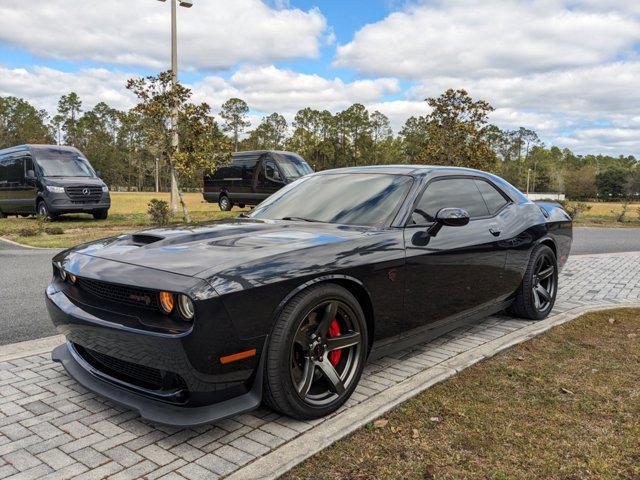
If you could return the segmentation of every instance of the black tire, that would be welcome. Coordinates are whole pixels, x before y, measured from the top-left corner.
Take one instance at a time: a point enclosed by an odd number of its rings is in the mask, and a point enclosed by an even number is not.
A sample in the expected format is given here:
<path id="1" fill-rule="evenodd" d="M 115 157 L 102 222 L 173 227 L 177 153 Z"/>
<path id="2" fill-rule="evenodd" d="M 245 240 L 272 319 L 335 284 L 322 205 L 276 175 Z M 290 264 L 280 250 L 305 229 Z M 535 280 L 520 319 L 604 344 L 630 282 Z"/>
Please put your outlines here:
<path id="1" fill-rule="evenodd" d="M 226 194 L 220 194 L 218 203 L 221 211 L 229 211 L 233 208 L 233 204 L 229 198 Z"/>
<path id="2" fill-rule="evenodd" d="M 1 211 L 0 212 L 0 219 L 8 218 L 6 217 L 8 216 Z"/>
<path id="3" fill-rule="evenodd" d="M 363 370 L 367 354 L 368 338 L 365 316 L 360 305 L 354 296 L 344 288 L 334 284 L 322 284 L 299 293 L 284 308 L 275 323 L 266 353 L 264 392 L 265 402 L 274 409 L 286 415 L 299 419 L 310 419 L 322 417 L 335 411 L 347 400 L 356 388 Z M 308 349 L 301 349 L 301 344 L 298 340 L 303 337 L 310 342 Z M 294 375 L 301 371 L 300 381 L 296 381 Z M 337 347 L 341 341 L 346 346 Z M 343 326 L 336 327 L 338 321 Z M 338 333 L 330 331 L 338 328 Z M 325 332 L 320 333 L 323 325 Z"/>
<path id="4" fill-rule="evenodd" d="M 516 298 L 507 311 L 512 314 L 526 319 L 539 320 L 546 318 L 553 308 L 556 299 L 558 284 L 558 270 L 556 257 L 552 249 L 546 245 L 539 245 L 533 250 L 522 282 L 516 294 Z"/>
<path id="5" fill-rule="evenodd" d="M 244 209 L 246 205 L 241 203 L 242 204 L 238 204 L 238 207 Z"/>
<path id="6" fill-rule="evenodd" d="M 92 214 L 94 219 L 97 220 L 106 220 L 108 217 L 108 209 L 104 209 L 102 210 L 98 210 L 93 212 Z"/>
<path id="7" fill-rule="evenodd" d="M 45 201 L 44 200 L 40 200 L 37 205 L 36 210 L 36 214 L 44 216 L 46 218 L 50 218 L 50 212 L 48 207 Z"/>

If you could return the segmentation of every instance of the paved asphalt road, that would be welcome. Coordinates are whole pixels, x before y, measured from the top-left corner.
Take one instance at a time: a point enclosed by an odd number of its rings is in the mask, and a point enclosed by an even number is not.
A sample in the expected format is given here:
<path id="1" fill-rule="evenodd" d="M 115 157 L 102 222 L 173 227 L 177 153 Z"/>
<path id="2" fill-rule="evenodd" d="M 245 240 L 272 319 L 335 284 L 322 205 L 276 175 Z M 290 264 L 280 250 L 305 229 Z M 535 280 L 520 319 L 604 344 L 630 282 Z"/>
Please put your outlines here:
<path id="1" fill-rule="evenodd" d="M 22 248 L 0 241 L 0 303 L 2 311 L 0 315 L 0 345 L 48 336 L 56 333 L 48 318 L 43 297 L 45 288 L 51 276 L 50 260 L 57 250 L 36 250 Z M 640 228 L 575 228 L 572 255 L 640 251 Z"/>

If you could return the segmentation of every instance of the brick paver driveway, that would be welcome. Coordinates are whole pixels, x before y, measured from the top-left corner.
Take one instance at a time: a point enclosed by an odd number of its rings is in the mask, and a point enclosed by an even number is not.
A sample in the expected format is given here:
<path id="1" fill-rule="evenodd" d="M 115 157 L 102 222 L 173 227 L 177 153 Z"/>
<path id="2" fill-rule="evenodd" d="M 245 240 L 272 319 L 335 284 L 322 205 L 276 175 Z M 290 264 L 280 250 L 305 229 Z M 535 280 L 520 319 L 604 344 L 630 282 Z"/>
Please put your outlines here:
<path id="1" fill-rule="evenodd" d="M 59 365 L 51 362 L 49 354 L 25 355 L 0 364 L 0 478 L 107 478 L 200 478 L 213 479 L 231 474 L 239 478 L 258 478 L 282 472 L 284 462 L 296 463 L 312 452 L 297 451 L 292 458 L 290 452 L 322 438 L 325 445 L 345 433 L 329 434 L 332 424 L 353 417 L 366 422 L 366 411 L 373 415 L 392 405 L 385 404 L 395 391 L 455 358 L 484 346 L 490 349 L 496 340 L 531 328 L 532 322 L 497 315 L 477 324 L 459 329 L 434 341 L 368 364 L 360 385 L 345 407 L 332 417 L 312 422 L 295 421 L 264 409 L 206 426 L 184 429 L 153 425 L 141 419 L 133 412 L 122 409 L 87 391 L 67 376 Z M 640 304 L 640 254 L 572 257 L 561 276 L 559 294 L 554 316 L 583 305 L 601 305 Z"/>

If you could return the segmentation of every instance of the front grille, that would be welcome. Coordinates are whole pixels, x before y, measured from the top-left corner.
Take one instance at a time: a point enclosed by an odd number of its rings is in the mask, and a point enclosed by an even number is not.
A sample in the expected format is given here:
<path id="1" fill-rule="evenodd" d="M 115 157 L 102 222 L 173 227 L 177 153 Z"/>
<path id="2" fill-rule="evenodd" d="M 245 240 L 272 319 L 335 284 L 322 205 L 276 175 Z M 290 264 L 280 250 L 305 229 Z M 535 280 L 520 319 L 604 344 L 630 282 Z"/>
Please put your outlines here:
<path id="1" fill-rule="evenodd" d="M 134 385 L 153 390 L 186 389 L 186 384 L 183 378 L 176 374 L 145 366 L 125 361 L 78 345 L 74 345 L 77 352 L 87 361 L 92 365 L 108 375 Z"/>
<path id="2" fill-rule="evenodd" d="M 99 298 L 118 303 L 140 307 L 152 310 L 158 310 L 158 302 L 156 292 L 124 286 L 93 280 L 83 278 L 79 278 L 76 284 L 77 288 L 94 296 Z"/>
<path id="3" fill-rule="evenodd" d="M 65 188 L 66 193 L 69 197 L 74 203 L 78 202 L 83 203 L 93 203 L 97 202 L 101 199 L 102 195 L 102 187 L 98 186 L 71 186 Z"/>

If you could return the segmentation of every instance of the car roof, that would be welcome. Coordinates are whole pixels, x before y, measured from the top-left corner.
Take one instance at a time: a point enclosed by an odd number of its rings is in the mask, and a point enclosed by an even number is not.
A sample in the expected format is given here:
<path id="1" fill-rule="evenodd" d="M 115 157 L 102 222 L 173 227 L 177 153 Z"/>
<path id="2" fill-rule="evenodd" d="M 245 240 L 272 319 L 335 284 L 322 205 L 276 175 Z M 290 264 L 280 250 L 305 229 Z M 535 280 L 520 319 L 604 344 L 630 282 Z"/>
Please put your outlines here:
<path id="1" fill-rule="evenodd" d="M 231 157 L 249 156 L 260 155 L 266 153 L 289 154 L 298 155 L 297 153 L 289 151 L 271 150 L 253 150 L 249 151 L 244 151 L 234 152 Z"/>
<path id="2" fill-rule="evenodd" d="M 414 175 L 424 175 L 430 173 L 445 173 L 456 174 L 479 175 L 487 176 L 492 174 L 483 171 L 467 168 L 447 166 L 415 165 L 400 165 L 378 165 L 370 166 L 348 167 L 321 171 L 317 174 L 340 173 L 376 173 Z"/>
<path id="3" fill-rule="evenodd" d="M 54 149 L 63 151 L 80 152 L 75 147 L 69 146 L 56 145 L 36 144 L 24 144 L 0 150 L 0 155 L 14 152 L 25 151 L 36 151 L 46 149 Z"/>

